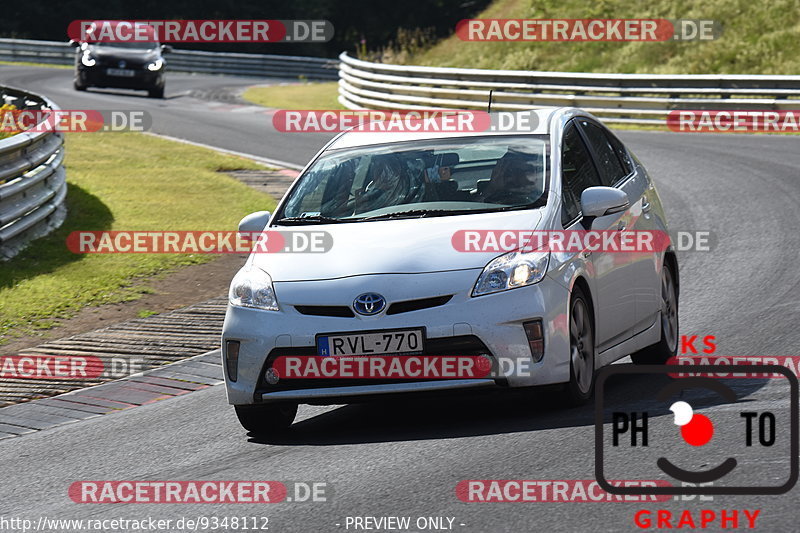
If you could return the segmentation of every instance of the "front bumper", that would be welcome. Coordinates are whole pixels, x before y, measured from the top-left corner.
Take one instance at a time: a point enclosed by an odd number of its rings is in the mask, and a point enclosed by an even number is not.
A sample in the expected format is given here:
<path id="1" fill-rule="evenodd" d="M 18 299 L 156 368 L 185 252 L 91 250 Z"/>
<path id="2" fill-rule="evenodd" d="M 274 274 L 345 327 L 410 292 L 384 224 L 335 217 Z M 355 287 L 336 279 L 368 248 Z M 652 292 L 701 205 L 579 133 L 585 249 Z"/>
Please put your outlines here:
<path id="1" fill-rule="evenodd" d="M 281 310 L 276 312 L 229 306 L 224 323 L 222 343 L 224 360 L 226 340 L 239 341 L 238 376 L 234 383 L 225 371 L 228 400 L 233 405 L 283 401 L 303 403 L 335 403 L 334 399 L 398 393 L 441 391 L 502 386 L 517 387 L 567 382 L 569 378 L 569 344 L 567 314 L 568 290 L 548 277 L 538 284 L 475 298 L 469 295 L 481 269 L 418 274 L 392 274 L 366 275 L 334 280 L 273 283 Z M 282 380 L 276 385 L 270 385 L 263 379 L 266 367 L 276 355 L 314 355 L 316 334 L 405 328 L 425 327 L 429 355 L 476 355 L 480 353 L 513 362 L 500 367 L 504 374 L 497 379 L 461 379 L 430 381 L 328 380 L 305 383 L 301 380 Z M 381 293 L 389 303 L 452 295 L 446 303 L 432 307 L 393 314 L 382 313 L 371 317 L 311 316 L 297 311 L 297 306 L 350 306 L 357 295 L 371 291 Z M 522 323 L 540 318 L 544 326 L 545 357 L 534 363 Z M 514 361 L 527 361 L 525 367 L 514 365 Z"/>
<path id="2" fill-rule="evenodd" d="M 357 400 L 380 395 L 384 396 L 411 393 L 435 393 L 465 389 L 490 388 L 495 386 L 495 381 L 491 379 L 465 379 L 463 380 L 452 380 L 417 382 L 412 382 L 372 385 L 361 385 L 339 386 L 288 390 L 264 393 L 260 396 L 262 401 L 280 401 L 304 403 L 339 403 L 345 400 Z"/>
<path id="3" fill-rule="evenodd" d="M 137 89 L 151 89 L 164 87 L 165 81 L 163 68 L 158 71 L 150 71 L 144 68 L 140 68 L 134 69 L 134 76 L 130 77 L 116 76 L 110 76 L 106 74 L 107 67 L 96 66 L 94 67 L 79 67 L 77 71 L 77 80 L 80 85 L 91 87 L 103 87 Z"/>

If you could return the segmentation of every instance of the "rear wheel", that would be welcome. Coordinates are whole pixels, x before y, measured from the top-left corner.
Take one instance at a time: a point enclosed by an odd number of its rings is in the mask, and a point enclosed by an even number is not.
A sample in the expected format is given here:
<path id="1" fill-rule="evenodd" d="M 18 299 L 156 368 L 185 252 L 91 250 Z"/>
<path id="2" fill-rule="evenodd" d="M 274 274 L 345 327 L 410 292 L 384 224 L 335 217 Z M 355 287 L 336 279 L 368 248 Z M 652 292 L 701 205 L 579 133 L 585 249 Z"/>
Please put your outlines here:
<path id="1" fill-rule="evenodd" d="M 255 435 L 262 436 L 284 432 L 293 422 L 297 412 L 298 404 L 282 403 L 278 404 L 248 405 L 239 405 L 235 406 L 237 416 L 242 426 L 251 433 Z"/>
<path id="2" fill-rule="evenodd" d="M 662 269 L 661 284 L 661 338 L 658 342 L 631 355 L 633 362 L 637 364 L 665 364 L 669 358 L 677 355 L 678 339 L 678 293 L 672 266 L 666 262 Z"/>
<path id="3" fill-rule="evenodd" d="M 588 301 L 581 289 L 576 287 L 573 292 L 570 305 L 569 325 L 570 339 L 570 380 L 566 387 L 565 394 L 568 403 L 575 406 L 585 404 L 590 398 L 593 392 L 595 377 L 595 354 L 593 325 Z"/>

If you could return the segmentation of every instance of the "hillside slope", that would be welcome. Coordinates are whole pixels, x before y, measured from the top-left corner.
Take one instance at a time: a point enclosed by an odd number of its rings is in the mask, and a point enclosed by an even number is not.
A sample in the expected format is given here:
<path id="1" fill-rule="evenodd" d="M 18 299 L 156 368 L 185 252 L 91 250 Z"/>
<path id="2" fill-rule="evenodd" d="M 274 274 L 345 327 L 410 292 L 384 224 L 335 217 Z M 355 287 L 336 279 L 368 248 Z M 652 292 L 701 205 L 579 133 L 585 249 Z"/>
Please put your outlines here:
<path id="1" fill-rule="evenodd" d="M 648 0 L 636 2 L 621 0 L 601 0 L 591 3 L 580 0 L 496 0 L 476 18 L 626 18 L 711 19 L 721 22 L 724 29 L 719 40 L 702 42 L 466 42 L 453 35 L 423 52 L 405 58 L 404 63 L 434 66 L 526 70 L 639 73 L 800 74 L 800 0 L 771 0 L 767 2 L 748 0 L 706 0 L 702 1 L 672 0 Z"/>

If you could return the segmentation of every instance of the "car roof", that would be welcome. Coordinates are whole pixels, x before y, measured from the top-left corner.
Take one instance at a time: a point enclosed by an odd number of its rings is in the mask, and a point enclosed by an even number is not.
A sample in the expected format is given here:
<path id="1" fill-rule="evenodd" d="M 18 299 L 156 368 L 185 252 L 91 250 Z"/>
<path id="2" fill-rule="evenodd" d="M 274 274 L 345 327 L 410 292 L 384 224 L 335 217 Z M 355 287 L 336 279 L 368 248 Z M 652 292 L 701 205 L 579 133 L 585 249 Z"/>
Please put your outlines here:
<path id="1" fill-rule="evenodd" d="M 520 131 L 495 129 L 494 131 L 444 132 L 436 131 L 414 132 L 383 132 L 347 131 L 332 140 L 326 149 L 339 149 L 399 142 L 485 136 L 522 135 L 549 135 L 551 125 L 555 120 L 564 123 L 573 116 L 592 116 L 576 108 L 564 107 L 543 107 L 532 110 L 516 112 L 504 112 L 518 121 L 520 116 L 527 116 L 528 124 L 533 126 Z M 493 126 L 497 124 L 499 113 L 491 113 Z"/>

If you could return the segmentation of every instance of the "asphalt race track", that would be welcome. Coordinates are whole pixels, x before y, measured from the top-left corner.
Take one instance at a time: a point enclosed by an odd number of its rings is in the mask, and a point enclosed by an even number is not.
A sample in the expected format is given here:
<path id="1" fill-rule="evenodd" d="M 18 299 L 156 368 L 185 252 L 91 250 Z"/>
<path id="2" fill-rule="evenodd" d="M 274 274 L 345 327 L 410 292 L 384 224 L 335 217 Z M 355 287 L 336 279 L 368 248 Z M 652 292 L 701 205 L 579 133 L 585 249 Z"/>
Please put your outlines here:
<path id="1" fill-rule="evenodd" d="M 234 111 L 230 106 L 208 106 L 210 101 L 215 100 L 235 104 L 234 90 L 260 83 L 278 83 L 283 80 L 182 74 L 174 74 L 169 77 L 164 100 L 149 99 L 146 92 L 121 89 L 88 89 L 85 93 L 72 89 L 72 70 L 0 65 L 0 84 L 27 89 L 48 96 L 64 109 L 143 110 L 149 113 L 154 123 L 153 132 L 178 137 L 234 151 L 267 157 L 270 152 L 276 160 L 305 164 L 316 152 L 323 139 L 317 134 L 278 135 L 272 127 L 270 116 L 252 106 L 244 106 Z M 274 133 L 268 138 L 264 137 L 265 127 Z"/>
<path id="2" fill-rule="evenodd" d="M 712 501 L 573 503 L 463 503 L 454 492 L 460 480 L 493 479 L 594 479 L 594 408 L 556 409 L 550 395 L 490 395 L 333 407 L 302 407 L 291 436 L 263 443 L 248 439 L 225 400 L 224 386 L 217 386 L 171 400 L 19 437 L 0 441 L 0 514 L 34 518 L 171 518 L 209 516 L 268 516 L 270 531 L 346 531 L 346 517 L 361 516 L 433 516 L 452 517 L 455 531 L 637 531 L 632 517 L 639 510 L 760 509 L 757 527 L 763 531 L 797 531 L 799 487 L 781 496 L 715 496 Z M 680 329 L 683 335 L 715 335 L 719 355 L 796 355 L 800 344 L 800 296 L 796 263 L 800 242 L 800 145 L 796 136 L 673 133 L 621 131 L 620 136 L 654 175 L 673 230 L 709 230 L 714 235 L 712 252 L 688 251 L 679 254 L 681 285 Z M 72 90 L 70 70 L 0 65 L 1 83 L 45 94 L 65 109 L 144 109 L 153 115 L 153 132 L 303 166 L 329 137 L 317 134 L 285 134 L 274 131 L 268 115 L 246 106 L 235 112 L 212 106 L 213 99 L 228 99 L 235 89 L 265 80 L 226 77 L 173 75 L 168 79 L 166 100 L 150 100 L 141 93 L 108 90 L 79 93 Z M 328 482 L 330 501 L 322 503 L 282 503 L 271 505 L 156 505 L 152 504 L 78 505 L 66 494 L 71 483 L 78 480 L 203 480 L 207 479 Z M 787 389 L 775 382 L 737 380 L 734 386 L 756 408 L 769 408 L 779 417 L 788 415 Z M 608 401 L 629 411 L 646 406 L 659 377 L 615 380 Z M 687 445 L 676 439 L 671 456 L 686 456 Z M 627 458 L 618 456 L 608 468 L 625 469 Z M 725 409 L 711 404 L 702 412 L 712 417 Z M 666 410 L 657 423 L 671 424 L 671 414 Z M 763 470 L 782 467 L 766 458 Z"/>

